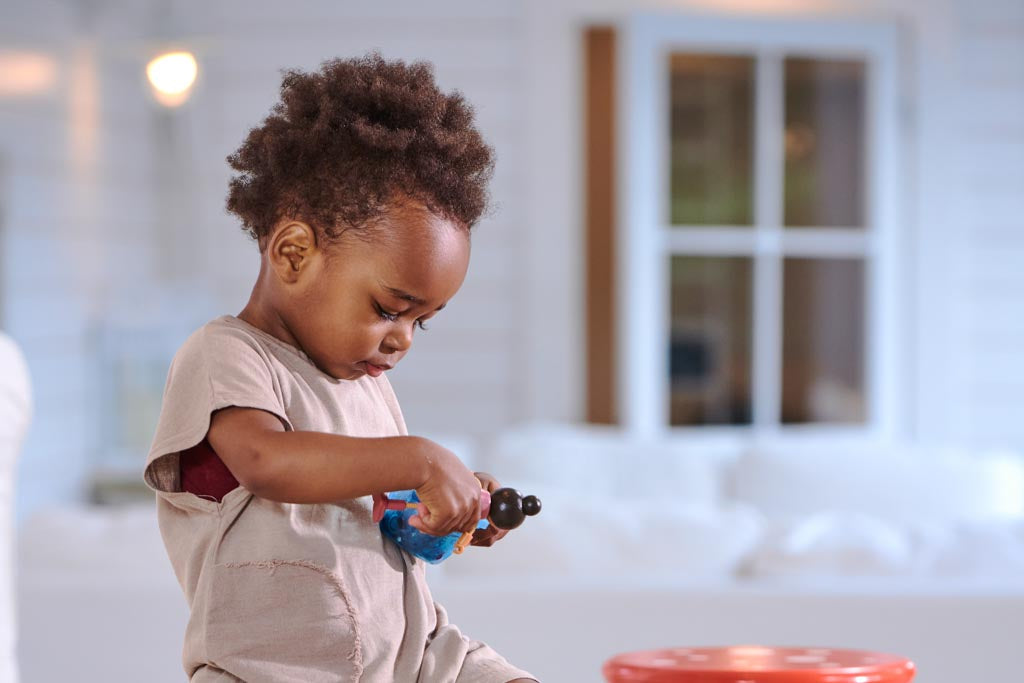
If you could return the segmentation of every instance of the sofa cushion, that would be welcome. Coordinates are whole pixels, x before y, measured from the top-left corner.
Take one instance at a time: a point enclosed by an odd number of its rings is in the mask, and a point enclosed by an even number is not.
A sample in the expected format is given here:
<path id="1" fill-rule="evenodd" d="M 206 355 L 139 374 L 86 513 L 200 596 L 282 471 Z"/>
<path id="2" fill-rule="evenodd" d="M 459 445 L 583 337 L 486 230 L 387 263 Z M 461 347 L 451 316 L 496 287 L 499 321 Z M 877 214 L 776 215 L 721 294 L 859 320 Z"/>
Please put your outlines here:
<path id="1" fill-rule="evenodd" d="M 977 453 L 959 449 L 916 446 L 857 445 L 823 441 L 803 444 L 763 444 L 753 448 L 732 465 L 728 488 L 737 500 L 754 505 L 772 519 L 793 520 L 827 511 L 858 513 L 903 522 L 924 522 L 1015 518 L 1024 516 L 1024 461 L 1017 454 L 998 452 Z"/>
<path id="2" fill-rule="evenodd" d="M 724 470 L 723 460 L 712 453 L 695 450 L 684 441 L 644 440 L 629 436 L 619 428 L 599 425 L 534 423 L 503 432 L 490 444 L 487 465 L 502 483 L 518 487 L 522 481 L 536 481 L 571 489 L 579 494 L 597 497 L 636 498 L 648 497 L 672 500 L 714 508 L 722 502 Z"/>
<path id="3" fill-rule="evenodd" d="M 464 554 L 447 559 L 442 569 L 446 576 L 566 576 L 577 577 L 654 576 L 681 579 L 732 576 L 741 562 L 759 543 L 763 525 L 761 515 L 747 505 L 731 504 L 716 507 L 661 498 L 598 497 L 577 489 L 544 482 L 522 481 L 521 491 L 535 494 L 543 501 L 541 514 L 526 519 L 520 527 L 490 548 L 469 547 Z"/>
<path id="4" fill-rule="evenodd" d="M 900 522 L 858 512 L 824 512 L 793 521 L 770 523 L 761 543 L 743 564 L 738 574 L 751 578 L 832 579 L 843 577 L 925 577 L 937 579 L 969 579 L 1021 581 L 1024 576 L 1024 520 L 1002 520 L 953 522 Z"/>

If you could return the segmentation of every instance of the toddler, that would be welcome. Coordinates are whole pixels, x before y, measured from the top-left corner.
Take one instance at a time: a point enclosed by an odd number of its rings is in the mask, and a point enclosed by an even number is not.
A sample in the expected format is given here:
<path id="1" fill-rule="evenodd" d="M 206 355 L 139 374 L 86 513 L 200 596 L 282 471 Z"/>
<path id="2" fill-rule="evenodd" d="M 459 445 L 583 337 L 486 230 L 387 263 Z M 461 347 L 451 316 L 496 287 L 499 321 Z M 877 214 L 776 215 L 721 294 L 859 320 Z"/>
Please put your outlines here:
<path id="1" fill-rule="evenodd" d="M 384 538 L 371 517 L 371 493 L 415 489 L 426 508 L 410 524 L 431 535 L 476 530 L 481 485 L 492 491 L 500 486 L 489 474 L 470 472 L 453 453 L 426 439 L 410 436 L 386 374 L 409 352 L 415 331 L 442 310 L 464 282 L 470 254 L 470 231 L 485 209 L 493 159 L 462 96 L 439 91 L 429 64 L 386 60 L 376 53 L 359 59 L 327 61 L 318 72 L 286 71 L 280 101 L 228 160 L 237 175 L 231 180 L 227 204 L 259 246 L 262 264 L 250 298 L 238 316 L 220 316 L 192 334 L 173 358 L 160 417 L 146 466 L 145 481 L 156 493 L 161 534 L 190 608 L 182 659 L 190 681 L 422 683 L 499 683 L 535 681 L 485 644 L 465 637 L 430 596 L 422 562 Z M 505 535 L 492 527 L 474 532 L 473 544 L 488 546 Z"/>

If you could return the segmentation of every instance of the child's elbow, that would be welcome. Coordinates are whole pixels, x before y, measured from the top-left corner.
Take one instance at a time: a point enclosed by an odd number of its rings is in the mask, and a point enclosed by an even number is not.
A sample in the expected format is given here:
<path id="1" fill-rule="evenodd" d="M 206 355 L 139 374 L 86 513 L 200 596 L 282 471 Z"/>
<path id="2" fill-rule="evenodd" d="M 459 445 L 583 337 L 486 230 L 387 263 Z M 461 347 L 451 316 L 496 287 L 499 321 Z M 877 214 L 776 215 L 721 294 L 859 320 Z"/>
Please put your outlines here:
<path id="1" fill-rule="evenodd" d="M 259 411 L 230 410 L 215 414 L 208 433 L 209 442 L 241 487 L 260 497 L 267 497 L 273 494 L 272 487 L 278 476 L 273 470 L 279 459 L 271 456 L 275 449 L 272 443 L 275 430 L 265 429 L 259 422 L 262 417 Z"/>
<path id="2" fill-rule="evenodd" d="M 258 447 L 249 447 L 235 457 L 235 468 L 229 467 L 240 485 L 255 496 L 263 498 L 273 498 L 272 484 L 277 479 L 271 471 L 274 459 L 269 457 Z"/>

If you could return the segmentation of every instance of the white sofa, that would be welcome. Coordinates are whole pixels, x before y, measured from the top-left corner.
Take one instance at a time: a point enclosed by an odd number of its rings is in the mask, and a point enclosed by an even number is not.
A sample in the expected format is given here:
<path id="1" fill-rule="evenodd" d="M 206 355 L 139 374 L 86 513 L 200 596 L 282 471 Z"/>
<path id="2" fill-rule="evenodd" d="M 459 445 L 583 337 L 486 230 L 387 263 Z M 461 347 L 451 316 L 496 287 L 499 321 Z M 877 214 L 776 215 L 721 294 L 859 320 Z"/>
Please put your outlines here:
<path id="1" fill-rule="evenodd" d="M 14 482 L 19 453 L 28 427 L 32 411 L 31 388 L 26 360 L 12 338 L 0 332 L 0 681 L 13 682 L 18 680 L 15 653 L 15 609 L 12 555 L 14 547 Z"/>
<path id="2" fill-rule="evenodd" d="M 1022 680 L 1015 649 L 1024 625 L 1024 467 L 1017 456 L 826 444 L 789 445 L 765 444 L 740 456 L 695 452 L 685 443 L 642 443 L 607 429 L 544 426 L 511 431 L 478 451 L 475 461 L 509 484 L 542 497 L 544 510 L 491 549 L 474 548 L 430 570 L 434 593 L 465 632 L 486 641 L 548 682 L 598 682 L 602 661 L 621 651 L 683 645 L 754 644 L 867 648 L 903 654 L 916 660 L 922 683 Z M 186 610 L 159 541 L 152 505 L 124 509 L 52 510 L 29 521 L 22 532 L 20 588 L 23 681 L 182 681 L 179 659 Z"/>

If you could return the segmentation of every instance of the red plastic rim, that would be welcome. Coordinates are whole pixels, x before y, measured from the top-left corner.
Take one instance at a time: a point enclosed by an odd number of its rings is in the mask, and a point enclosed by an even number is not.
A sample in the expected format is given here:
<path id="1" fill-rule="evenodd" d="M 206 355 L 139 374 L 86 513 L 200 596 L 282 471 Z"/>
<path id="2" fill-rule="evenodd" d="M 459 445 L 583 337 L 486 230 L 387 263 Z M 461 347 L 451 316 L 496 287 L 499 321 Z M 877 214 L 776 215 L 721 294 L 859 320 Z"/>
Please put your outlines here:
<path id="1" fill-rule="evenodd" d="M 604 664 L 603 673 L 608 683 L 909 683 L 915 675 L 915 665 L 905 657 L 876 652 L 819 647 L 770 647 L 753 645 L 726 647 L 684 647 L 626 653 L 615 656 Z"/>

